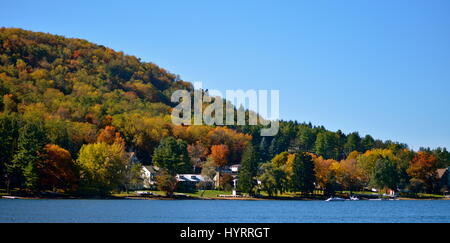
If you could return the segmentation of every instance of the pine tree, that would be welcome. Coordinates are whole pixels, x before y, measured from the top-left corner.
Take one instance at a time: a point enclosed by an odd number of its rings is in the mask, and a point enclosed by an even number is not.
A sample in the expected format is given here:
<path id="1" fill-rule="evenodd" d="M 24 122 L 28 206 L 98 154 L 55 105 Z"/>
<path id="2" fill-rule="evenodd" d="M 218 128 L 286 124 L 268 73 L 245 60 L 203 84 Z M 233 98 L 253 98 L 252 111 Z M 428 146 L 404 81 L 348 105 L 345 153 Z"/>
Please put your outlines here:
<path id="1" fill-rule="evenodd" d="M 266 137 L 263 137 L 259 145 L 259 152 L 261 159 L 262 163 L 263 162 L 269 161 L 272 157 L 269 154 L 269 150 L 268 150 L 270 145 L 269 145 Z"/>
<path id="2" fill-rule="evenodd" d="M 17 143 L 19 131 L 19 121 L 18 117 L 14 114 L 8 114 L 4 113 L 0 115 L 0 176 L 5 176 L 6 180 L 6 186 L 9 194 L 9 187 L 11 180 L 12 176 L 10 172 L 12 172 L 10 168 L 13 156 L 16 151 L 17 147 Z"/>
<path id="3" fill-rule="evenodd" d="M 17 152 L 14 156 L 11 166 L 9 168 L 10 171 L 19 171 L 19 180 L 25 187 L 27 189 L 34 192 L 37 188 L 38 179 L 37 164 L 41 158 L 43 154 L 43 148 L 47 141 L 42 121 L 38 120 L 30 120 L 25 122 L 24 126 L 20 128 L 19 132 L 18 147 Z"/>
<path id="4" fill-rule="evenodd" d="M 306 153 L 297 153 L 292 165 L 292 169 L 291 186 L 292 190 L 296 192 L 309 193 L 313 192 L 315 188 L 315 181 L 316 181 L 314 169 L 314 163 L 311 156 Z"/>
<path id="5" fill-rule="evenodd" d="M 362 152 L 361 138 L 357 132 L 355 132 L 348 135 L 346 143 L 344 145 L 344 152 L 347 157 L 351 152 L 355 151 Z"/>
<path id="6" fill-rule="evenodd" d="M 153 161 L 154 165 L 167 169 L 170 174 L 174 175 L 178 173 L 184 173 L 188 172 L 192 169 L 189 156 L 187 149 L 187 145 L 184 141 L 176 139 L 172 137 L 167 137 L 162 140 L 160 144 L 155 150 L 153 156 Z"/>
<path id="7" fill-rule="evenodd" d="M 249 144 L 244 152 L 239 173 L 237 184 L 238 190 L 242 192 L 248 193 L 252 196 L 254 193 L 254 188 L 256 185 L 256 179 L 258 162 L 259 160 L 258 155 L 255 150 L 251 144 Z"/>

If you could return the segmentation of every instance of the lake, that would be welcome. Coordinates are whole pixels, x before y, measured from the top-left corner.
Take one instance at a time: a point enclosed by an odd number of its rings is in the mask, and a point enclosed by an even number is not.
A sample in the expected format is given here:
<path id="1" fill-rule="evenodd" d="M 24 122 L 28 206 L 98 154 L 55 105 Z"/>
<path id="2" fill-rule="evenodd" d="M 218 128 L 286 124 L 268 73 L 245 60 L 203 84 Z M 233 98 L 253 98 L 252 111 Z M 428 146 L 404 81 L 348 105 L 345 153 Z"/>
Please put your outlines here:
<path id="1" fill-rule="evenodd" d="M 433 222 L 441 222 L 450 223 L 450 201 L 355 201 L 335 202 L 313 201 L 251 201 L 229 200 L 15 200 L 1 199 L 0 204 L 0 222 L 94 222 L 142 222 L 207 223 L 211 222 L 224 223 L 285 223 L 305 222 L 320 223 L 324 222 L 337 223 L 371 222 L 384 223 L 408 222 L 412 223 Z"/>

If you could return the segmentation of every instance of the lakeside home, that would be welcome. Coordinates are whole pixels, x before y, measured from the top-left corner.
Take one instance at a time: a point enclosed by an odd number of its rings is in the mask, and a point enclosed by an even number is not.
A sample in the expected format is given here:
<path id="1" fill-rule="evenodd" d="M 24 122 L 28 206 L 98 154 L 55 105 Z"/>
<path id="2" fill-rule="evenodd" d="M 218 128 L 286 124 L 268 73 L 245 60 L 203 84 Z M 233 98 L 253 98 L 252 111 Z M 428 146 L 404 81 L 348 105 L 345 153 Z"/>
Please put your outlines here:
<path id="1" fill-rule="evenodd" d="M 443 169 L 438 169 L 437 172 L 437 178 L 439 182 L 439 187 L 441 191 L 442 192 L 447 195 L 449 193 L 450 183 L 450 167 Z"/>
<path id="2" fill-rule="evenodd" d="M 156 186 L 156 177 L 160 167 L 154 166 L 142 166 L 141 173 L 141 181 L 142 181 L 140 189 L 154 189 Z M 200 174 L 177 174 L 176 177 L 177 181 L 180 186 L 179 188 L 189 188 L 194 189 L 198 183 L 207 181 L 205 177 Z M 240 164 L 236 164 L 228 167 L 224 167 L 221 171 L 220 175 L 227 174 L 231 174 L 233 181 L 236 181 L 240 166 Z M 215 189 L 220 187 L 220 181 L 219 172 L 217 172 L 212 181 Z"/>
<path id="3" fill-rule="evenodd" d="M 141 174 L 142 186 L 143 189 L 153 189 L 156 185 L 156 175 L 159 169 L 158 167 L 152 166 L 142 166 Z"/>
<path id="4" fill-rule="evenodd" d="M 177 183 L 177 187 L 179 191 L 195 191 L 196 189 L 197 184 L 198 184 L 205 181 L 205 179 L 202 175 L 198 174 L 178 174 L 177 176 L 176 174 Z"/>

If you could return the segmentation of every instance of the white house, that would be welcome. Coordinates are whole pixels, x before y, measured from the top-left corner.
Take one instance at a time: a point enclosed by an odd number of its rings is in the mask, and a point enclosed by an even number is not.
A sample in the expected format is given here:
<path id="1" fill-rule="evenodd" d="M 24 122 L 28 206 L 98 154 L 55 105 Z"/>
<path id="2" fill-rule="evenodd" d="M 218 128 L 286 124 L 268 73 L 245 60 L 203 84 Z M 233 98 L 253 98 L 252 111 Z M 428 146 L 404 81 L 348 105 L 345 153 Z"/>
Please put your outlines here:
<path id="1" fill-rule="evenodd" d="M 156 182 L 155 179 L 157 172 L 159 169 L 158 167 L 154 166 L 142 166 L 141 173 L 141 178 L 143 182 L 143 188 L 146 189 L 151 189 L 155 186 Z"/>

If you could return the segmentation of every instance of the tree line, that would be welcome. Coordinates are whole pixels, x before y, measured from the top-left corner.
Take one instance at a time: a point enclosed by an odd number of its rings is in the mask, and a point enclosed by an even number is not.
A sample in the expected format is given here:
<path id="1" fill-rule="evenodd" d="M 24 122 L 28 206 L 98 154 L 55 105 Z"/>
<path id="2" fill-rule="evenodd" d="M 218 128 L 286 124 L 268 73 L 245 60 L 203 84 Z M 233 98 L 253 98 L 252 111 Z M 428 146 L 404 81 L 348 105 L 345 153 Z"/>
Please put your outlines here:
<path id="1" fill-rule="evenodd" d="M 449 190 L 446 186 L 442 187 L 437 176 L 437 172 L 439 159 L 432 152 L 426 151 L 413 152 L 407 149 L 374 149 L 361 153 L 357 151 L 351 152 L 347 158 L 339 161 L 325 158 L 309 152 L 282 152 L 269 161 L 261 163 L 255 163 L 260 154 L 250 145 L 242 160 L 242 170 L 239 176 L 239 189 L 252 195 L 259 194 L 262 190 L 270 196 L 279 195 L 287 192 L 300 193 L 304 195 L 310 195 L 318 190 L 322 195 L 333 196 L 338 191 L 346 191 L 352 194 L 352 192 L 376 189 L 381 192 L 392 190 L 396 192 L 413 193 L 425 192 L 430 193 L 442 193 Z"/>

